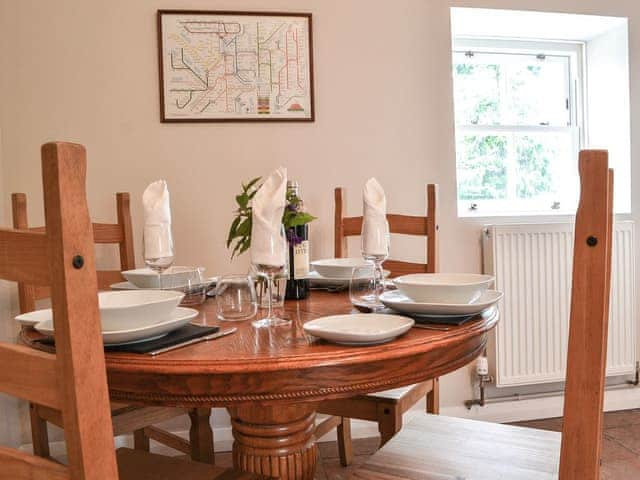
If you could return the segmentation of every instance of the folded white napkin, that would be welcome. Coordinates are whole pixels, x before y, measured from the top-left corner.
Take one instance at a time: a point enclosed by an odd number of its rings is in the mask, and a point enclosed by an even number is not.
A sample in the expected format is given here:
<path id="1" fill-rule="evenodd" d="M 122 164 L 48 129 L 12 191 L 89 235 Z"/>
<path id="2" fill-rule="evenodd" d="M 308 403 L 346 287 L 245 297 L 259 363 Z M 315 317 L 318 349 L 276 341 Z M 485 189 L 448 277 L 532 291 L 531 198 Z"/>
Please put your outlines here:
<path id="1" fill-rule="evenodd" d="M 280 167 L 269 175 L 256 194 L 252 202 L 251 260 L 253 264 L 259 264 L 279 267 L 285 265 L 287 250 L 286 239 L 281 234 L 283 212 L 286 204 L 286 195 L 287 173 L 286 168 Z"/>
<path id="2" fill-rule="evenodd" d="M 159 180 L 150 184 L 145 190 L 142 198 L 144 213 L 144 236 L 145 258 L 161 258 L 173 256 L 171 234 L 171 221 L 170 198 L 166 180 Z"/>
<path id="3" fill-rule="evenodd" d="M 388 255 L 389 243 L 389 236 L 388 223 L 386 217 L 386 199 L 384 191 L 381 185 L 375 178 L 371 178 L 366 183 L 363 189 L 363 218 L 362 241 L 363 252 L 365 255 L 384 256 Z"/>

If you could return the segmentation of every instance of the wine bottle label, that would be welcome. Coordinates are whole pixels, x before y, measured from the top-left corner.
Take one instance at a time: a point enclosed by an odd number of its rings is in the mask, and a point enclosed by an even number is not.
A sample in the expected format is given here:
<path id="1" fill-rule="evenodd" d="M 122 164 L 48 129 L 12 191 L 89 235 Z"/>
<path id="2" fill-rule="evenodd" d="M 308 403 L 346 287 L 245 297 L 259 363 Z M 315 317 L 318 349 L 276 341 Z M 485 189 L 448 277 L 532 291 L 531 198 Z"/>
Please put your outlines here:
<path id="1" fill-rule="evenodd" d="M 294 259 L 293 263 L 294 273 L 294 279 L 299 279 L 304 277 L 308 275 L 310 270 L 309 265 L 309 242 L 310 241 L 306 240 L 294 246 Z"/>

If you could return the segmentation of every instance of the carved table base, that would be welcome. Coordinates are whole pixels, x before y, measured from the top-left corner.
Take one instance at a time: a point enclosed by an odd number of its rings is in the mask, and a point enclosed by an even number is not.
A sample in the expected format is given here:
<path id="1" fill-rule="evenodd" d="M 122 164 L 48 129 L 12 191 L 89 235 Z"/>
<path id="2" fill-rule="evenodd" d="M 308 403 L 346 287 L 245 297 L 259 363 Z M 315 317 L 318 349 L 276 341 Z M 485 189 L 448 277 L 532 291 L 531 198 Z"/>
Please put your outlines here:
<path id="1" fill-rule="evenodd" d="M 241 470 L 276 477 L 285 480 L 312 480 L 315 472 L 317 454 L 314 435 L 315 409 L 318 405 L 311 404 L 268 406 L 250 406 L 229 408 L 234 438 L 233 451 L 234 467 Z"/>

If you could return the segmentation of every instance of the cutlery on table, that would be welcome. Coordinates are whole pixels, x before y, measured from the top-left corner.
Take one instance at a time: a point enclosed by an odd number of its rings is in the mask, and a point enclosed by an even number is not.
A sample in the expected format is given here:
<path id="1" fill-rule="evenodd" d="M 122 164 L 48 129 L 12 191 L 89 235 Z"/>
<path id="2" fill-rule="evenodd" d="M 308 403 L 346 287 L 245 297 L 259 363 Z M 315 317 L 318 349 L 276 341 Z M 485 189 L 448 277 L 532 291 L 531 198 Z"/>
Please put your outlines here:
<path id="1" fill-rule="evenodd" d="M 430 324 L 425 324 L 417 323 L 413 325 L 414 328 L 418 328 L 430 330 L 445 331 L 449 331 L 453 327 L 449 326 Z"/>
<path id="2" fill-rule="evenodd" d="M 154 356 L 171 351 L 191 345 L 205 341 L 213 340 L 219 338 L 235 333 L 238 329 L 235 327 L 228 329 L 219 331 L 215 333 L 190 340 L 170 346 L 158 349 L 147 353 L 149 355 Z"/>

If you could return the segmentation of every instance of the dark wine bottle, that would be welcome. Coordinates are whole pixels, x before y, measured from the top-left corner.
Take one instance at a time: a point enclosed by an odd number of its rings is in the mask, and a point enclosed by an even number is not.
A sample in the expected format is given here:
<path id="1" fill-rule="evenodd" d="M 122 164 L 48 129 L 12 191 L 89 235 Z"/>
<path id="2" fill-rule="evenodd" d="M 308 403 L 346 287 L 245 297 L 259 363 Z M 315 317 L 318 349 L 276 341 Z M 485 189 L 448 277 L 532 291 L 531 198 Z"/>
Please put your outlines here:
<path id="1" fill-rule="evenodd" d="M 286 233 L 289 245 L 289 277 L 286 285 L 285 298 L 288 300 L 301 300 L 307 298 L 309 291 L 309 281 L 305 278 L 309 273 L 309 225 L 307 224 L 288 228 Z M 296 199 L 296 204 L 289 204 L 287 208 L 303 209 L 299 194 L 299 186 L 297 182 L 289 181 L 287 185 L 288 194 L 288 198 L 292 197 Z"/>

